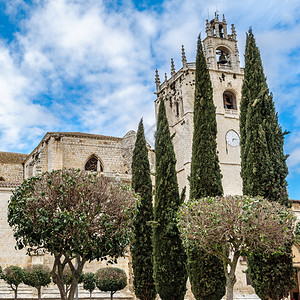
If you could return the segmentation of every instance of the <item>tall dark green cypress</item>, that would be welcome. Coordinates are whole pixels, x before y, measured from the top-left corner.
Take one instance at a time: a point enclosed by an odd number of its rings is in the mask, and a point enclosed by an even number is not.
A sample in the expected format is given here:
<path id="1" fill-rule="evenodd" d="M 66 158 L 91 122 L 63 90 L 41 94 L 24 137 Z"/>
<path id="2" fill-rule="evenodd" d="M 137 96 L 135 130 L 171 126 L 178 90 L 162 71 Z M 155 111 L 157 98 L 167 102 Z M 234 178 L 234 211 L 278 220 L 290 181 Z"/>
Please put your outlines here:
<path id="1" fill-rule="evenodd" d="M 213 102 L 213 92 L 210 78 L 202 48 L 201 40 L 199 35 L 197 46 L 195 86 L 194 115 L 194 126 L 190 182 L 190 198 L 197 199 L 208 196 L 222 196 L 223 190 L 221 180 L 222 176 L 220 170 L 219 161 L 217 153 L 217 146 L 216 137 L 217 133 L 216 112 L 215 106 Z M 218 300 L 224 297 L 226 281 L 222 262 L 214 256 L 195 249 L 190 249 L 188 255 L 188 271 L 193 293 L 197 300 Z"/>
<path id="2" fill-rule="evenodd" d="M 241 174 L 243 181 L 243 193 L 248 195 L 255 196 L 259 195 L 271 201 L 276 201 L 289 207 L 291 203 L 288 198 L 286 178 L 288 171 L 286 163 L 287 156 L 283 153 L 284 134 L 278 122 L 278 118 L 275 109 L 272 95 L 269 91 L 264 73 L 259 51 L 256 45 L 255 39 L 251 29 L 250 29 L 247 35 L 245 57 L 245 66 L 244 81 L 242 89 L 241 114 L 240 117 L 241 151 L 242 167 Z M 248 257 L 248 272 L 252 280 L 252 284 L 256 292 L 261 299 L 279 299 L 285 295 L 294 283 L 294 270 L 292 266 L 292 257 L 291 246 L 287 244 L 287 250 L 285 255 L 268 255 L 261 253 L 251 253 Z"/>
<path id="3" fill-rule="evenodd" d="M 244 80 L 242 90 L 241 112 L 240 117 L 241 150 L 242 168 L 241 174 L 243 181 L 243 193 L 249 195 L 260 195 L 272 201 L 278 202 L 289 207 L 291 203 L 288 198 L 286 177 L 288 173 L 286 162 L 287 156 L 283 153 L 284 134 L 278 122 L 278 118 L 275 109 L 272 95 L 269 91 L 264 74 L 259 49 L 257 48 L 251 28 L 247 35 L 245 57 L 245 63 Z"/>
<path id="4" fill-rule="evenodd" d="M 217 152 L 217 145 L 216 138 L 217 134 L 216 109 L 213 100 L 213 92 L 209 72 L 207 68 L 205 59 L 202 48 L 201 40 L 199 35 L 197 45 L 195 84 L 194 113 L 194 127 L 192 151 L 191 171 L 190 178 L 190 197 L 196 199 L 208 196 L 221 196 L 223 192 L 222 184 L 221 180 L 222 176 L 221 174 Z"/>
<path id="5" fill-rule="evenodd" d="M 153 233 L 154 275 L 157 291 L 162 300 L 183 300 L 186 292 L 186 283 L 187 279 L 186 266 L 186 257 L 177 226 L 176 217 L 178 209 L 182 201 L 179 195 L 177 179 L 175 167 L 176 161 L 164 104 L 163 100 L 160 101 L 157 123 L 157 130 L 155 138 L 156 171 L 155 188 L 154 223 Z"/>
<path id="6" fill-rule="evenodd" d="M 154 300 L 156 296 L 156 292 L 153 275 L 153 263 L 152 254 L 153 250 L 152 243 L 152 230 L 151 223 L 153 220 L 152 187 L 152 186 L 148 156 L 148 151 L 144 134 L 143 120 L 141 120 L 138 128 L 136 141 L 133 153 L 132 168 L 132 187 L 135 191 L 135 192 L 140 194 L 141 200 L 137 206 L 137 214 L 134 223 L 134 238 L 131 244 L 132 261 L 134 276 L 134 283 L 133 281 L 136 296 L 142 300 Z"/>

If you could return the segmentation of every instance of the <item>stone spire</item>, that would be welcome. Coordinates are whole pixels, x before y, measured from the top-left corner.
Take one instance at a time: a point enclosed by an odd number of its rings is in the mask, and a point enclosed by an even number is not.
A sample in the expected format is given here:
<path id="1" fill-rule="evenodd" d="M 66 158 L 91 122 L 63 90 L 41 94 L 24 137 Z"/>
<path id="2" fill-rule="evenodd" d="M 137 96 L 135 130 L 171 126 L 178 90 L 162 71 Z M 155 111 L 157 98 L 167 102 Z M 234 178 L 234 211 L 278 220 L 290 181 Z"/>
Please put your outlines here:
<path id="1" fill-rule="evenodd" d="M 160 82 L 159 73 L 158 75 L 158 71 L 156 68 L 155 75 L 155 80 L 157 92 L 159 90 Z"/>
<path id="2" fill-rule="evenodd" d="M 206 23 L 206 32 L 207 36 L 208 36 L 212 37 L 214 34 L 214 28 L 210 22 L 209 22 L 207 18 Z"/>
<path id="3" fill-rule="evenodd" d="M 223 15 L 223 21 L 222 19 L 223 26 L 224 38 L 227 39 L 228 38 L 227 29 L 227 25 L 226 20 L 224 14 Z"/>
<path id="4" fill-rule="evenodd" d="M 220 37 L 219 24 L 219 20 L 218 18 L 219 16 L 216 10 L 215 14 L 215 18 L 214 21 L 215 31 L 216 37 Z"/>
<path id="5" fill-rule="evenodd" d="M 227 24 L 226 21 L 224 14 L 223 15 L 223 21 L 222 19 L 223 24 Z"/>
<path id="6" fill-rule="evenodd" d="M 236 35 L 237 37 L 235 28 L 234 24 L 231 24 L 231 28 L 232 34 L 233 39 L 236 39 Z"/>
<path id="7" fill-rule="evenodd" d="M 167 73 L 165 73 L 165 83 L 168 79 L 167 78 Z"/>
<path id="8" fill-rule="evenodd" d="M 218 22 L 219 21 L 218 18 L 219 16 L 216 10 L 215 12 L 215 21 Z"/>
<path id="9" fill-rule="evenodd" d="M 173 58 L 171 58 L 171 76 L 174 76 L 176 74 L 174 62 Z"/>
<path id="10" fill-rule="evenodd" d="M 184 45 L 182 45 L 182 64 L 184 68 L 187 66 L 187 61 L 185 53 Z"/>

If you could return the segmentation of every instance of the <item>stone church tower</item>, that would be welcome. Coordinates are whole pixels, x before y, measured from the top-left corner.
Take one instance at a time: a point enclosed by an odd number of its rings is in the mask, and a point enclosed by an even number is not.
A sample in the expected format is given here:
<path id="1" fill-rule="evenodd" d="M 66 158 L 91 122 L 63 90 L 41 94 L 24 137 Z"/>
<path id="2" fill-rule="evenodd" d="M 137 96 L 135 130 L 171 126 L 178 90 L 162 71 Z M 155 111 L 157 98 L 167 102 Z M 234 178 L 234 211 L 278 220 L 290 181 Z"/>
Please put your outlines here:
<path id="1" fill-rule="evenodd" d="M 216 13 L 215 18 L 210 21 L 206 20 L 206 36 L 203 42 L 203 47 L 213 87 L 213 97 L 216 110 L 217 130 L 218 128 L 217 138 L 218 152 L 221 170 L 223 177 L 222 181 L 224 194 L 242 194 L 242 181 L 240 175 L 240 169 L 241 165 L 240 158 L 239 119 L 239 114 L 241 95 L 241 90 L 244 76 L 243 70 L 240 66 L 235 27 L 231 24 L 231 34 L 228 33 L 225 17 L 220 21 Z M 177 161 L 176 167 L 178 176 L 178 180 L 180 191 L 185 185 L 187 188 L 187 197 L 189 193 L 189 186 L 188 177 L 190 173 L 191 158 L 192 154 L 193 120 L 194 90 L 195 88 L 195 62 L 187 63 L 184 48 L 182 45 L 182 68 L 176 72 L 173 60 L 171 58 L 171 76 L 168 80 L 166 73 L 162 84 L 156 70 L 156 92 L 157 98 L 155 101 L 156 117 L 157 115 L 159 101 L 165 101 L 166 111 L 171 133 L 175 135 L 173 140 L 175 153 Z"/>

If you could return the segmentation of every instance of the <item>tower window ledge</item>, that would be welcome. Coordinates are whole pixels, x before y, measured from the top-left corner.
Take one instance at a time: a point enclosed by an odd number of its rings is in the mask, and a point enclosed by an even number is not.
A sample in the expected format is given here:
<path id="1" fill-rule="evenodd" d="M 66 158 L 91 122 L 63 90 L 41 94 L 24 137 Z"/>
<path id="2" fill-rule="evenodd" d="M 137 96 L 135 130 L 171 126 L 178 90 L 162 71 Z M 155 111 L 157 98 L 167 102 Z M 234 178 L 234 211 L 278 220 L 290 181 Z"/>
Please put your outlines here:
<path id="1" fill-rule="evenodd" d="M 238 115 L 238 110 L 236 109 L 226 109 L 225 107 L 225 114 L 236 115 Z"/>
<path id="2" fill-rule="evenodd" d="M 239 115 L 238 110 L 232 109 L 225 109 L 225 112 L 224 117 L 228 118 L 232 118 L 237 119 L 239 118 Z"/>
<path id="3" fill-rule="evenodd" d="M 232 66 L 231 65 L 227 65 L 219 64 L 217 65 L 218 69 L 225 70 L 232 70 Z"/>

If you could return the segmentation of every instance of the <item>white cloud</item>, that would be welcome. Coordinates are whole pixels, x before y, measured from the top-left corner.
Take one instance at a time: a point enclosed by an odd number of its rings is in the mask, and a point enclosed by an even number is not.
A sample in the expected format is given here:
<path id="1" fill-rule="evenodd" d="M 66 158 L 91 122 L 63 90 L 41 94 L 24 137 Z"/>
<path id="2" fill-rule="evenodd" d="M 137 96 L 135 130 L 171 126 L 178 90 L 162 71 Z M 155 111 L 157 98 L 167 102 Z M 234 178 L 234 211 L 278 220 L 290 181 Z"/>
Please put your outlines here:
<path id="1" fill-rule="evenodd" d="M 27 140 L 22 131 L 31 137 L 30 130 L 34 130 L 36 135 L 43 135 L 43 130 L 69 130 L 84 131 L 121 136 L 129 129 L 136 129 L 139 119 L 144 116 L 145 126 L 150 128 L 154 122 L 154 69 L 158 67 L 162 81 L 164 72 L 170 73 L 170 57 L 174 58 L 176 69 L 181 68 L 181 44 L 185 45 L 186 54 L 189 61 L 195 61 L 196 41 L 199 32 L 205 38 L 205 20 L 208 15 L 212 18 L 216 9 L 225 14 L 228 25 L 235 23 L 238 35 L 240 54 L 242 65 L 246 31 L 252 25 L 262 56 L 266 74 L 279 111 L 285 112 L 293 108 L 292 113 L 296 121 L 300 122 L 300 107 L 297 103 L 299 96 L 299 79 L 300 61 L 295 58 L 291 59 L 292 52 L 300 48 L 299 21 L 300 4 L 298 0 L 250 1 L 220 1 L 166 0 L 160 13 L 151 10 L 137 11 L 132 4 L 116 9 L 106 6 L 107 2 L 90 0 L 51 0 L 37 1 L 31 6 L 20 0 L 9 1 L 8 13 L 13 17 L 17 16 L 21 6 L 26 16 L 22 21 L 20 31 L 11 45 L 3 45 L 1 52 L 5 53 L 4 59 L 7 67 L 2 70 L 3 90 L 13 107 L 10 114 L 8 106 L 2 115 L 7 115 L 5 132 L 11 131 L 13 145 L 20 144 L 20 148 L 26 149 L 27 142 L 21 146 L 20 138 Z M 19 119 L 21 112 L 15 113 L 22 108 L 30 113 L 23 116 L 22 124 L 16 129 L 14 125 L 15 119 Z M 290 154 L 295 150 L 296 144 L 289 147 Z M 287 90 L 288 83 L 294 86 Z M 45 114 L 49 116 L 49 122 Z"/>
<path id="2" fill-rule="evenodd" d="M 288 163 L 289 167 L 293 167 L 299 165 L 300 165 L 300 147 L 296 148 L 295 148 L 288 159 Z"/>
<path id="3" fill-rule="evenodd" d="M 36 136 L 41 134 L 41 128 L 47 128 L 47 126 L 53 125 L 54 119 L 49 111 L 37 104 L 33 104 L 29 99 L 33 95 L 31 90 L 32 82 L 22 74 L 20 72 L 11 57 L 6 47 L 2 45 L 0 47 L 0 103 L 1 107 L 0 114 L 0 124 L 1 134 L 0 136 L 1 150 L 12 150 L 16 151 L 24 147 L 28 147 L 31 141 L 36 141 Z"/>

